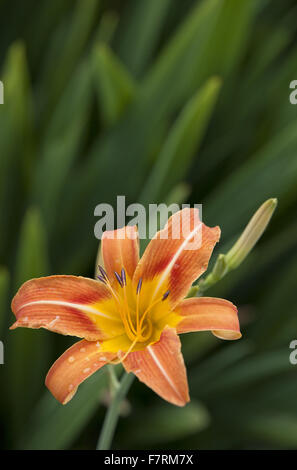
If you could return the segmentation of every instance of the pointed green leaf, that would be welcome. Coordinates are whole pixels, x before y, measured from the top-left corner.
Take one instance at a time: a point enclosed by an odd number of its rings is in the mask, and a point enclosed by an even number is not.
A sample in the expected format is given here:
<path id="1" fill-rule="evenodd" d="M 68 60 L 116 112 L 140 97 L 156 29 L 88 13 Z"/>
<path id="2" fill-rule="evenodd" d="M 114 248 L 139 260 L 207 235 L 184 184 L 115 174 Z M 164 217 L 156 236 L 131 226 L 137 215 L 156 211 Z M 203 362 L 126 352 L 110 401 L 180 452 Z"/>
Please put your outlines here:
<path id="1" fill-rule="evenodd" d="M 119 37 L 117 49 L 120 57 L 127 66 L 134 76 L 140 76 L 147 65 L 155 48 L 164 24 L 165 19 L 169 12 L 169 7 L 172 7 L 172 0 L 152 0 L 144 2 L 133 0 L 125 11 L 125 15 L 123 21 L 123 28 L 119 30 L 118 38 Z"/>
<path id="2" fill-rule="evenodd" d="M 247 387 L 254 387 L 258 384 L 271 377 L 279 374 L 288 372 L 292 367 L 292 366 L 289 360 L 289 352 L 285 349 L 280 349 L 282 350 L 271 351 L 249 357 L 234 364 L 226 370 L 223 370 L 217 374 L 211 382 L 204 384 L 203 389 L 201 389 L 201 397 L 213 395 L 235 393 L 245 389 Z"/>
<path id="3" fill-rule="evenodd" d="M 43 140 L 41 153 L 36 170 L 33 192 L 33 200 L 41 207 L 43 212 L 46 216 L 46 221 L 47 227 L 52 229 L 56 220 L 58 201 L 63 191 L 65 181 L 68 176 L 81 148 L 85 136 L 92 100 L 92 79 L 89 61 L 83 61 L 70 81 L 65 89 L 53 114 Z"/>
<path id="4" fill-rule="evenodd" d="M 100 23 L 95 34 L 95 40 L 94 42 L 99 44 L 102 43 L 106 44 L 110 44 L 112 40 L 119 21 L 119 16 L 115 11 L 111 11 L 107 10 L 102 14 Z"/>
<path id="5" fill-rule="evenodd" d="M 215 354 L 208 357 L 196 367 L 192 367 L 190 382 L 193 387 L 198 390 L 201 390 L 210 385 L 216 386 L 217 378 L 224 376 L 225 372 L 233 369 L 236 365 L 240 365 L 242 360 L 247 357 L 253 350 L 252 344 L 247 341 L 240 341 L 230 345 L 226 345 Z M 211 343 L 215 344 L 211 334 L 207 333 L 210 338 Z M 218 344 L 216 340 L 214 341 Z"/>
<path id="6" fill-rule="evenodd" d="M 24 45 L 20 41 L 10 45 L 4 65 L 2 80 L 4 87 L 4 104 L 0 104 L 0 132 L 1 154 L 0 189 L 0 226 L 5 227 L 0 236 L 0 249 L 1 259 L 7 261 L 7 256 L 13 244 L 17 230 L 16 220 L 20 214 L 20 205 L 19 201 L 23 196 L 20 189 L 27 190 L 30 184 L 32 175 L 32 167 L 34 156 L 33 127 L 33 107 L 29 78 L 28 67 Z"/>
<path id="7" fill-rule="evenodd" d="M 253 437 L 269 443 L 278 447 L 276 448 L 283 447 L 286 449 L 291 448 L 296 449 L 297 443 L 297 416 L 291 413 L 289 414 L 276 412 L 272 409 L 270 413 L 258 413 L 255 415 L 249 416 L 245 421 L 245 426 L 250 433 L 252 433 Z"/>
<path id="8" fill-rule="evenodd" d="M 204 212 L 210 225 L 214 223 L 220 225 L 225 236 L 229 236 L 236 231 L 240 231 L 240 226 L 244 225 L 247 213 L 253 213 L 255 208 L 264 200 L 272 196 L 278 198 L 285 197 L 295 185 L 297 174 L 297 161 L 295 151 L 297 143 L 296 128 L 296 122 L 293 122 L 289 125 L 272 139 L 250 159 L 249 159 L 220 184 L 205 201 L 205 212 Z M 252 191 L 249 183 L 253 182 Z"/>
<path id="9" fill-rule="evenodd" d="M 8 366 L 10 398 L 13 409 L 12 422 L 17 430 L 22 424 L 42 386 L 50 352 L 49 334 L 44 331 L 37 331 L 26 329 L 18 329 L 9 333 L 8 352 Z M 39 212 L 35 209 L 29 209 L 25 216 L 19 237 L 19 244 L 17 252 L 16 270 L 14 276 L 14 281 L 15 291 L 24 282 L 31 278 L 42 276 L 47 274 L 49 269 L 48 262 L 47 243 L 43 225 Z"/>
<path id="10" fill-rule="evenodd" d="M 59 97 L 71 76 L 84 50 L 89 39 L 92 28 L 96 19 L 96 14 L 101 0 L 85 0 L 76 2 L 69 21 L 67 17 L 68 22 L 61 24 L 53 36 L 47 52 L 42 72 L 41 85 L 40 93 L 43 101 L 42 104 L 44 113 L 44 118 L 48 118 L 53 110 Z"/>
<path id="11" fill-rule="evenodd" d="M 1 266 L 0 271 L 0 340 L 3 338 L 4 328 L 6 326 L 8 315 L 8 299 L 10 279 L 9 273 L 7 269 Z"/>
<path id="12" fill-rule="evenodd" d="M 103 121 L 109 126 L 115 123 L 121 115 L 134 96 L 136 87 L 132 78 L 129 73 L 112 52 L 106 45 L 96 45 L 93 52 L 93 69 L 94 81 L 98 94 L 98 98 L 101 114 L 102 112 Z"/>
<path id="13" fill-rule="evenodd" d="M 28 425 L 19 444 L 19 448 L 34 450 L 58 450 L 68 448 L 82 431 L 99 407 L 102 395 L 107 385 L 106 373 L 102 370 L 96 373 L 80 386 L 76 395 L 67 405 L 63 406 L 53 398 L 49 391 L 45 392 L 43 397 L 32 412 Z M 98 433 L 103 422 L 98 421 Z M 90 443 L 89 449 L 92 448 Z"/>
<path id="14" fill-rule="evenodd" d="M 21 284 L 32 277 L 38 277 L 44 275 L 48 272 L 49 268 L 46 235 L 40 214 L 37 209 L 31 208 L 26 213 L 20 233 L 19 238 L 19 243 L 17 255 L 15 278 L 14 284 L 17 289 Z"/>
<path id="15" fill-rule="evenodd" d="M 212 78 L 191 98 L 182 111 L 172 128 L 145 186 L 140 198 L 141 202 L 149 202 L 161 200 L 168 191 L 175 184 L 181 181 L 186 175 L 190 167 L 192 159 L 203 138 L 204 134 L 206 128 L 216 101 L 220 85 L 220 80 L 216 78 Z"/>
<path id="16" fill-rule="evenodd" d="M 173 407 L 165 403 L 159 407 L 151 408 L 149 412 L 140 414 L 139 421 L 135 418 L 135 422 L 130 423 L 130 432 L 126 439 L 129 439 L 129 444 L 138 445 L 152 446 L 157 444 L 161 444 L 165 442 L 170 442 L 187 437 L 206 428 L 211 420 L 205 407 L 199 402 L 193 400 L 184 408 Z M 140 423 L 145 423 L 145 426 L 141 426 Z"/>

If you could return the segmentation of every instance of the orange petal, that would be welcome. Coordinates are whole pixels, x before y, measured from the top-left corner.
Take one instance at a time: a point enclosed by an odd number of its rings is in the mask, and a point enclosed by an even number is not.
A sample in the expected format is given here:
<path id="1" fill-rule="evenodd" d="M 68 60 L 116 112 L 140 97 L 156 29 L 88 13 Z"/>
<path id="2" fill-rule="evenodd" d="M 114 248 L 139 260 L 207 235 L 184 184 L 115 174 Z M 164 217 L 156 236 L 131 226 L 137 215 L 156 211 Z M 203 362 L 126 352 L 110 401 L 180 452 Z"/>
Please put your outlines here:
<path id="1" fill-rule="evenodd" d="M 139 243 L 137 227 L 135 226 L 127 226 L 117 230 L 104 232 L 101 245 L 102 255 L 106 272 L 112 284 L 116 283 L 114 272 L 121 273 L 122 268 L 124 268 L 128 277 L 132 279 L 136 267 L 139 259 Z"/>
<path id="2" fill-rule="evenodd" d="M 91 342 L 83 340 L 76 343 L 67 350 L 65 352 L 53 365 L 49 371 L 46 378 L 45 384 L 56 399 L 63 404 L 65 404 L 70 401 L 76 392 L 79 385 L 91 375 L 113 359 L 114 358 L 114 354 L 100 352 L 98 342 Z"/>
<path id="3" fill-rule="evenodd" d="M 190 298 L 182 301 L 175 310 L 175 313 L 183 317 L 176 327 L 178 333 L 185 333 L 189 332 L 211 330 L 214 335 L 222 339 L 234 340 L 241 338 L 240 328 L 237 313 L 237 308 L 230 302 L 224 299 L 205 297 L 199 298 Z"/>
<path id="4" fill-rule="evenodd" d="M 140 351 L 130 353 L 124 361 L 124 366 L 127 372 L 132 372 L 143 382 L 163 398 L 171 403 L 180 406 L 184 406 L 189 400 L 187 377 L 183 357 L 181 353 L 181 346 L 180 341 L 174 329 L 168 328 L 163 331 L 159 341 L 151 345 Z"/>
<path id="5" fill-rule="evenodd" d="M 187 208 L 174 214 L 169 220 L 165 228 L 156 234 L 147 247 L 136 269 L 133 280 L 136 285 L 140 278 L 147 282 L 148 288 L 153 299 L 163 294 L 168 290 L 170 291 L 168 299 L 172 308 L 186 295 L 193 282 L 206 270 L 212 251 L 220 236 L 220 227 L 210 228 L 203 224 L 199 219 L 199 210 Z"/>
<path id="6" fill-rule="evenodd" d="M 83 337 L 89 340 L 103 339 L 115 335 L 122 334 L 123 328 L 121 321 L 117 314 L 111 294 L 104 284 L 94 280 L 81 277 L 69 276 L 52 276 L 31 280 L 23 284 L 12 301 L 12 309 L 17 319 L 11 329 L 19 327 L 44 328 L 62 334 Z"/>

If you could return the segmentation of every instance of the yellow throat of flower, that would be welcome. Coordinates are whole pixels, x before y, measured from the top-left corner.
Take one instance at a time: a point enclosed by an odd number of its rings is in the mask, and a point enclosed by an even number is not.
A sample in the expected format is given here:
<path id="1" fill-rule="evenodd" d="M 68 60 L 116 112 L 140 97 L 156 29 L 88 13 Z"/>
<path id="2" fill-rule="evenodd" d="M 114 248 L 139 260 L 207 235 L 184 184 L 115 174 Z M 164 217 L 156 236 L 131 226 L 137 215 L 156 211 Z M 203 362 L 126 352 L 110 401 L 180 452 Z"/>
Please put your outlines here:
<path id="1" fill-rule="evenodd" d="M 169 291 L 165 292 L 162 296 L 152 300 L 144 307 L 140 301 L 142 286 L 142 279 L 139 279 L 136 289 L 133 293 L 131 283 L 128 290 L 127 285 L 127 280 L 124 268 L 121 270 L 121 274 L 114 273 L 120 289 L 115 289 L 112 285 L 104 269 L 100 266 L 101 275 L 97 276 L 99 280 L 105 284 L 110 291 L 115 302 L 126 334 L 131 343 L 128 350 L 125 355 L 132 351 L 137 343 L 139 347 L 148 343 L 152 337 L 155 337 L 157 333 L 150 314 L 157 305 L 166 300 L 170 293 Z"/>

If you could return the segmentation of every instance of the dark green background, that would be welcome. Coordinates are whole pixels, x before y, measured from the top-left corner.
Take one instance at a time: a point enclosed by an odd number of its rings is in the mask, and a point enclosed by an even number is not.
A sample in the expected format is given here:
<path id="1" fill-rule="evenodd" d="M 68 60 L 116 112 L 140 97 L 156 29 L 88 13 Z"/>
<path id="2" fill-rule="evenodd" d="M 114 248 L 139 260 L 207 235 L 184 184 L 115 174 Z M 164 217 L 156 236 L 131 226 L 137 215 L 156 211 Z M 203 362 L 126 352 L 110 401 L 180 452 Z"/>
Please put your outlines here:
<path id="1" fill-rule="evenodd" d="M 76 274 L 93 276 L 98 241 L 94 238 L 94 207 L 102 201 L 114 204 L 116 195 L 126 195 L 128 202 L 186 202 L 203 204 L 203 219 L 208 225 L 221 225 L 222 239 L 215 253 L 225 252 L 262 202 L 271 197 L 278 197 L 279 205 L 267 232 L 245 262 L 208 293 L 232 300 L 239 308 L 243 339 L 234 343 L 225 343 L 206 333 L 183 337 L 183 349 L 188 371 L 192 402 L 186 408 L 178 409 L 164 402 L 140 383 L 134 384 L 123 410 L 126 417 L 120 421 L 113 446 L 120 449 L 179 448 L 217 449 L 232 448 L 297 448 L 297 369 L 289 361 L 289 343 L 297 337 L 296 281 L 297 277 L 297 107 L 289 103 L 289 83 L 297 77 L 297 10 L 293 0 L 136 0 L 132 1 L 66 0 L 0 0 L 0 42 L 1 78 L 5 88 L 5 102 L 0 108 L 0 336 L 5 348 L 5 364 L 0 366 L 0 444 L 2 448 L 32 449 L 94 448 L 105 411 L 107 379 L 104 373 L 98 373 L 81 386 L 74 400 L 64 408 L 58 404 L 44 387 L 44 378 L 51 364 L 73 340 L 44 331 L 7 331 L 14 318 L 8 304 L 22 281 L 38 276 L 53 274 Z"/>

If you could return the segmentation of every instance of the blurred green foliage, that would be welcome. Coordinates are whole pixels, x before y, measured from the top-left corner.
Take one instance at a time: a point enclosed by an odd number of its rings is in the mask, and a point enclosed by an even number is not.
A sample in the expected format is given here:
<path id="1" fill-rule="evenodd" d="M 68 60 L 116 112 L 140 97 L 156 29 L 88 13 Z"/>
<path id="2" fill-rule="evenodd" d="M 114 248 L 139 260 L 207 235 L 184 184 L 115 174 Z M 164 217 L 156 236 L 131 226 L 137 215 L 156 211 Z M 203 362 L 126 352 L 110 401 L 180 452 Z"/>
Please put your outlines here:
<path id="1" fill-rule="evenodd" d="M 162 401 L 143 385 L 136 382 L 129 395 L 132 405 L 130 414 L 120 421 L 114 444 L 115 448 L 297 448 L 296 370 L 289 362 L 289 344 L 297 335 L 297 303 L 296 298 L 297 248 L 297 108 L 289 103 L 289 82 L 297 77 L 296 7 L 293 0 L 184 0 L 100 0 L 1 0 L 0 59 L 5 102 L 0 108 L 0 337 L 5 347 L 5 365 L 0 365 L 0 440 L 2 448 L 94 448 L 104 413 L 105 373 L 99 373 L 83 384 L 73 401 L 64 408 L 54 401 L 42 384 L 50 365 L 72 341 L 44 331 L 8 331 L 13 320 L 8 301 L 23 281 L 36 276 L 54 274 L 76 274 L 92 276 L 98 243 L 93 234 L 95 206 L 101 202 L 115 203 L 116 195 L 125 195 L 128 202 L 178 202 L 203 203 L 203 216 L 205 223 L 222 226 L 222 239 L 217 252 L 226 252 L 261 203 L 271 197 L 278 197 L 279 207 L 267 232 L 243 265 L 206 293 L 227 298 L 239 306 L 243 337 L 239 342 L 226 344 L 206 333 L 183 337 L 183 348 L 188 369 L 192 403 L 183 409 L 176 409 Z"/>

